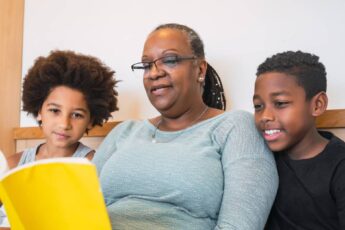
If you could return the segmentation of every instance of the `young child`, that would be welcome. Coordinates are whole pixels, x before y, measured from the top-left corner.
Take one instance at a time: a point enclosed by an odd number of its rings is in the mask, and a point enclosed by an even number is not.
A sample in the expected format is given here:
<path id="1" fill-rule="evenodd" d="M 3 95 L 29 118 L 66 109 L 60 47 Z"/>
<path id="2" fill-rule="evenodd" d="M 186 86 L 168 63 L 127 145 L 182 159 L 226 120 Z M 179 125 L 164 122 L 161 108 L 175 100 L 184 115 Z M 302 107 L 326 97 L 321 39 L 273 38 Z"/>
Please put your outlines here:
<path id="1" fill-rule="evenodd" d="M 287 52 L 279 53 L 269 58 L 258 67 L 253 100 L 255 111 L 255 121 L 257 127 L 265 139 L 269 147 L 275 154 L 280 181 L 277 196 L 265 229 L 345 229 L 345 143 L 331 133 L 318 131 L 315 125 L 315 118 L 323 113 L 326 109 L 328 100 L 326 93 L 326 69 L 317 56 L 299 51 L 295 52 L 289 51 Z"/>
<path id="2" fill-rule="evenodd" d="M 99 60 L 93 57 L 75 53 L 71 51 L 54 51 L 47 57 L 39 57 L 29 71 L 24 80 L 22 100 L 23 102 L 23 110 L 34 116 L 37 120 L 45 136 L 45 143 L 13 155 L 7 158 L 8 164 L 10 168 L 40 159 L 59 157 L 86 157 L 91 160 L 95 151 L 79 142 L 80 139 L 88 130 L 97 125 L 101 126 L 110 117 L 112 112 L 118 110 L 117 105 L 117 93 L 114 88 L 117 82 L 114 78 L 114 72 Z"/>
<path id="3" fill-rule="evenodd" d="M 23 110 L 34 116 L 41 127 L 46 139 L 45 143 L 41 144 L 37 147 L 28 149 L 23 152 L 13 155 L 8 158 L 8 162 L 10 168 L 40 159 L 56 157 L 67 157 L 71 156 L 92 158 L 95 152 L 78 141 L 90 129 L 96 125 L 100 126 L 111 116 L 111 112 L 117 110 L 117 93 L 114 88 L 116 83 L 113 77 L 114 73 L 110 68 L 106 66 L 97 59 L 93 57 L 75 53 L 71 51 L 56 51 L 51 53 L 48 57 L 39 57 L 28 73 L 24 80 L 22 100 L 23 102 Z"/>

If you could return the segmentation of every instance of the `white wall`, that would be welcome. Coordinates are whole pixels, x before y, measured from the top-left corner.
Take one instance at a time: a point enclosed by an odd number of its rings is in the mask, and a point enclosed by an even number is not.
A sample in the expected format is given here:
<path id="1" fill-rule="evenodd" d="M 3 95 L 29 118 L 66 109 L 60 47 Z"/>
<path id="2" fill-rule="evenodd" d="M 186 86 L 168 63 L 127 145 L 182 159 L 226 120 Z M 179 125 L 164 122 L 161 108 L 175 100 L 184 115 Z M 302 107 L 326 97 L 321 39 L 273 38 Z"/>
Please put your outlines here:
<path id="1" fill-rule="evenodd" d="M 169 1 L 147 0 L 138 1 L 132 0 L 119 1 L 113 0 L 26 0 L 24 30 L 23 77 L 38 56 L 48 54 L 51 49 L 70 49 L 87 54 L 95 55 L 117 71 L 117 79 L 122 81 L 118 86 L 120 105 L 120 111 L 114 114 L 114 120 L 122 120 L 130 118 L 144 118 L 153 116 L 157 113 L 146 98 L 141 79 L 132 74 L 130 65 L 140 60 L 143 44 L 148 33 L 158 25 L 163 23 L 174 22 L 185 24 L 196 30 L 204 41 L 208 61 L 213 65 L 220 75 L 224 84 L 229 109 L 241 109 L 252 111 L 252 97 L 256 68 L 267 57 L 282 51 L 299 49 L 317 54 L 325 65 L 328 73 L 328 82 L 329 108 L 345 108 L 345 79 L 343 68 L 345 64 L 345 0 L 291 0 L 287 1 L 271 0 L 245 0 L 241 1 L 229 0 L 179 0 Z M 31 126 L 36 125 L 33 119 L 28 118 L 24 112 L 21 116 L 21 126 Z"/>

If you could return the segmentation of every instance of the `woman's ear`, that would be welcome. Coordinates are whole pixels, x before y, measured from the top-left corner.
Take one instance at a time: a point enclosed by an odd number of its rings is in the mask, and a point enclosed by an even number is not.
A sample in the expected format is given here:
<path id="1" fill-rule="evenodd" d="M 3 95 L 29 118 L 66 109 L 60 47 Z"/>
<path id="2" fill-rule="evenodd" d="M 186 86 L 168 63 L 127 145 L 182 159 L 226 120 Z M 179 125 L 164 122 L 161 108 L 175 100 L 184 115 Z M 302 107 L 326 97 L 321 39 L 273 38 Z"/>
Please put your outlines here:
<path id="1" fill-rule="evenodd" d="M 207 68 L 207 64 L 206 60 L 203 59 L 199 61 L 198 69 L 199 71 L 198 75 L 198 79 L 202 78 L 204 81 L 206 74 Z"/>
<path id="2" fill-rule="evenodd" d="M 326 92 L 322 91 L 317 94 L 311 99 L 312 105 L 312 116 L 316 117 L 319 116 L 325 112 L 327 108 L 328 102 L 328 98 Z"/>

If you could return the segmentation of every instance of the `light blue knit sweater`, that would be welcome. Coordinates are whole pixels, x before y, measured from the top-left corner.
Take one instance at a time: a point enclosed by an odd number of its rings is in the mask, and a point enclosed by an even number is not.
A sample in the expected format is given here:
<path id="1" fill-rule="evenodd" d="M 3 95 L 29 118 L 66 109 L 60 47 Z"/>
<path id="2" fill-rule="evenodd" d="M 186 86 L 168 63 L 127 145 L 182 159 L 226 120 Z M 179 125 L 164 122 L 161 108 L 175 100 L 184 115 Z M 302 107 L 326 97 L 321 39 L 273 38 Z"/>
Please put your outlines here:
<path id="1" fill-rule="evenodd" d="M 97 166 L 107 207 L 112 223 L 113 229 L 186 229 L 190 230 L 217 229 L 258 230 L 263 229 L 277 190 L 278 180 L 274 159 L 254 125 L 253 115 L 243 111 L 227 112 L 199 123 L 181 131 L 171 132 L 157 131 L 156 135 L 157 143 L 152 143 L 152 138 L 155 128 L 149 121 L 130 121 L 124 122 L 113 130 L 108 135 L 96 153 L 93 161 Z"/>

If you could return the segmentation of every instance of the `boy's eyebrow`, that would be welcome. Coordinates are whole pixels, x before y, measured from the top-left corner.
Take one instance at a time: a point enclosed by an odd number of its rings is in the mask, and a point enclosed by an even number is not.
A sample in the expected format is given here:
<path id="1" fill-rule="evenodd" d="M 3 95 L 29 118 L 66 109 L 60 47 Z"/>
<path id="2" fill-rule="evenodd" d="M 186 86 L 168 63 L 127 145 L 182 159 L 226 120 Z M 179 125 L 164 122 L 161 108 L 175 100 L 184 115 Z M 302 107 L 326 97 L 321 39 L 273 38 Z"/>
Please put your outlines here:
<path id="1" fill-rule="evenodd" d="M 291 95 L 291 93 L 287 91 L 284 90 L 282 91 L 271 93 L 271 96 L 275 96 L 274 97 L 276 96 L 285 95 Z"/>
<path id="2" fill-rule="evenodd" d="M 284 91 L 274 92 L 269 95 L 275 97 L 277 96 L 286 95 L 291 95 L 291 93 L 287 91 L 282 90 Z M 253 96 L 253 100 L 256 99 L 260 99 L 261 97 L 259 95 L 255 94 Z"/>
<path id="3" fill-rule="evenodd" d="M 255 94 L 253 95 L 253 99 L 259 99 L 261 97 L 259 95 Z"/>

